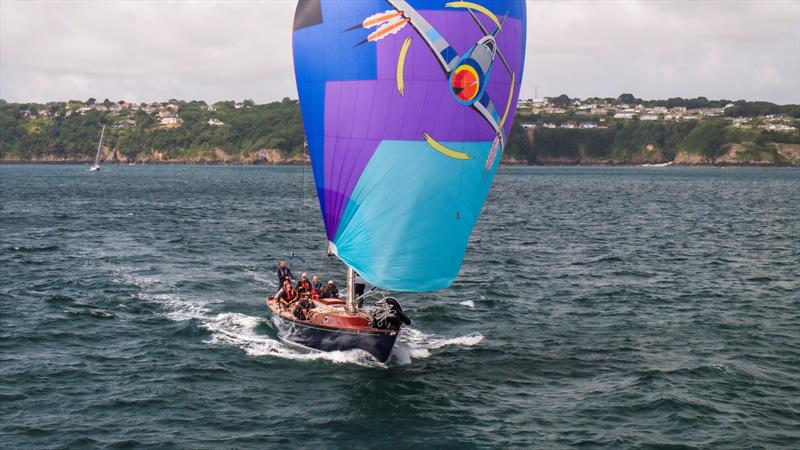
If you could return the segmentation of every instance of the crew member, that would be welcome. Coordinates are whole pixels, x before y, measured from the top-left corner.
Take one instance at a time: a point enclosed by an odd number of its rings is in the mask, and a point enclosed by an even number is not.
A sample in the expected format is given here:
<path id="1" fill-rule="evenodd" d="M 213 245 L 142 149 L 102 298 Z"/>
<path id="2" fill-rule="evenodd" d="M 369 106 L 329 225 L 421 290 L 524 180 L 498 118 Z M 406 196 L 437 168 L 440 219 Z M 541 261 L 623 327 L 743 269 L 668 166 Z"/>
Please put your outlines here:
<path id="1" fill-rule="evenodd" d="M 293 312 L 294 317 L 300 320 L 306 320 L 309 318 L 309 314 L 310 310 L 315 308 L 314 303 L 310 300 L 304 297 L 296 303 Z"/>
<path id="2" fill-rule="evenodd" d="M 354 281 L 355 293 L 355 297 L 358 297 L 364 294 L 366 283 L 364 279 L 356 272 L 355 273 Z"/>
<path id="3" fill-rule="evenodd" d="M 290 280 L 294 278 L 292 273 L 290 269 L 286 265 L 285 260 L 279 260 L 279 266 L 276 272 L 278 284 L 281 287 L 288 276 Z"/>
<path id="4" fill-rule="evenodd" d="M 311 298 L 314 299 L 319 299 L 321 294 L 322 286 L 321 281 L 320 283 L 319 279 L 316 275 L 312 277 L 311 288 L 310 293 L 311 291 Z"/>
<path id="5" fill-rule="evenodd" d="M 287 280 L 284 282 L 283 287 L 278 293 L 276 297 L 281 307 L 284 309 L 288 308 L 293 302 L 297 300 L 298 295 L 296 290 L 292 288 L 291 282 Z"/>
<path id="6" fill-rule="evenodd" d="M 323 289 L 321 293 L 323 298 L 330 298 L 339 299 L 339 292 L 333 280 L 329 280 L 327 284 Z"/>
<path id="7" fill-rule="evenodd" d="M 298 281 L 297 286 L 297 290 L 299 295 L 303 296 L 310 295 L 312 287 L 311 283 L 308 279 L 307 273 L 303 272 L 301 276 L 301 280 Z"/>

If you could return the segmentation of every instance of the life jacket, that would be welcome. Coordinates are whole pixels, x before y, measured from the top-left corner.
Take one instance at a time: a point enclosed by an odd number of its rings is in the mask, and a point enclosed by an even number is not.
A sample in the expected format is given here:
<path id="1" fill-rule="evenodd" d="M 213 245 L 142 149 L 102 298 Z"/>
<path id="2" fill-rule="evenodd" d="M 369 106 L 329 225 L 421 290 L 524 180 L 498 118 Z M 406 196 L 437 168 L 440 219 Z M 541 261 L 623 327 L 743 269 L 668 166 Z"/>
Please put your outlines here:
<path id="1" fill-rule="evenodd" d="M 284 290 L 286 297 L 286 301 L 291 301 L 297 298 L 297 292 L 293 289 L 291 287 L 287 290 Z"/>
<path id="2" fill-rule="evenodd" d="M 310 282 L 306 280 L 307 281 L 301 281 L 298 287 L 298 289 L 301 289 L 306 292 L 310 292 L 312 287 Z"/>
<path id="3" fill-rule="evenodd" d="M 315 284 L 312 283 L 311 288 L 311 290 L 312 298 L 316 299 L 320 299 L 319 298 L 322 285 L 319 281 Z"/>

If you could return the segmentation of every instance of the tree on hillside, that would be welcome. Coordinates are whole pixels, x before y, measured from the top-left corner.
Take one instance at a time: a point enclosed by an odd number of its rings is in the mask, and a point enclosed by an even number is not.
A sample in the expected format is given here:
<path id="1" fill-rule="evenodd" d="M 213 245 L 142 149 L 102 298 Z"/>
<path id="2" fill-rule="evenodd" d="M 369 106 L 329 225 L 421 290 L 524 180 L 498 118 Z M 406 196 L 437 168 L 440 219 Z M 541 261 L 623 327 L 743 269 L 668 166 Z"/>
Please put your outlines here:
<path id="1" fill-rule="evenodd" d="M 637 102 L 637 99 L 633 94 L 629 93 L 623 93 L 618 96 L 617 101 L 621 103 L 628 103 L 628 104 Z"/>
<path id="2" fill-rule="evenodd" d="M 562 108 L 566 108 L 570 106 L 572 102 L 570 98 L 566 94 L 562 94 L 557 97 L 553 99 L 551 99 L 551 103 L 552 103 L 558 107 Z"/>
<path id="3" fill-rule="evenodd" d="M 710 158 L 716 158 L 724 152 L 723 145 L 730 142 L 729 138 L 727 122 L 723 120 L 709 120 L 701 123 L 692 130 L 680 145 L 680 149 L 689 153 L 703 155 Z"/>
<path id="4" fill-rule="evenodd" d="M 94 98 L 89 98 L 86 103 L 88 105 L 94 105 L 96 103 L 96 99 Z"/>

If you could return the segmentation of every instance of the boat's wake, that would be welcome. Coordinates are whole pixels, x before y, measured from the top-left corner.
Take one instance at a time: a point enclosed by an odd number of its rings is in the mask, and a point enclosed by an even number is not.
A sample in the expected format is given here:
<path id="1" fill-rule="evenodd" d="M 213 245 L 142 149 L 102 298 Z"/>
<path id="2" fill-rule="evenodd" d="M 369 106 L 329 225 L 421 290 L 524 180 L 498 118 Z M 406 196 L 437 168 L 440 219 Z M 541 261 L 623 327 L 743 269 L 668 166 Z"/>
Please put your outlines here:
<path id="1" fill-rule="evenodd" d="M 212 345 L 227 345 L 237 347 L 250 356 L 261 357 L 277 357 L 286 359 L 306 361 L 325 360 L 339 364 L 351 364 L 368 367 L 386 368 L 390 366 L 411 364 L 413 360 L 431 357 L 433 351 L 450 346 L 472 347 L 483 341 L 483 336 L 478 333 L 455 337 L 443 337 L 425 333 L 417 329 L 406 327 L 401 332 L 391 357 L 387 364 L 378 363 L 366 352 L 359 350 L 320 352 L 301 349 L 270 334 L 270 329 L 276 329 L 267 318 L 232 312 L 214 314 L 209 307 L 209 303 L 184 300 L 170 294 L 139 294 L 142 300 L 158 303 L 165 310 L 164 317 L 176 321 L 198 320 L 199 326 L 212 333 L 206 342 Z"/>
<path id="2" fill-rule="evenodd" d="M 207 343 L 234 346 L 244 350 L 247 355 L 259 357 L 277 357 L 287 359 L 309 361 L 324 360 L 339 364 L 352 364 L 367 367 L 385 368 L 390 366 L 411 364 L 414 359 L 431 357 L 432 351 L 448 346 L 457 346 L 470 347 L 478 344 L 484 337 L 478 333 L 452 338 L 433 336 L 412 328 L 406 328 L 401 332 L 390 359 L 386 364 L 378 363 L 366 351 L 358 350 L 323 352 L 302 349 L 292 344 L 270 336 L 258 328 L 270 323 L 268 319 L 237 313 L 222 313 L 204 320 L 201 325 L 213 334 Z"/>
<path id="3" fill-rule="evenodd" d="M 276 357 L 293 360 L 309 361 L 324 360 L 339 364 L 352 364 L 367 367 L 385 368 L 392 366 L 411 364 L 414 360 L 430 357 L 435 351 L 449 346 L 470 347 L 477 345 L 483 340 L 483 336 L 478 333 L 455 337 L 446 337 L 426 333 L 416 328 L 404 327 L 399 336 L 390 359 L 387 364 L 378 363 L 366 352 L 359 350 L 328 352 L 320 352 L 303 349 L 280 339 L 278 328 L 267 317 L 267 313 L 262 317 L 235 312 L 219 312 L 218 304 L 222 301 L 207 301 L 185 298 L 174 293 L 166 292 L 158 288 L 174 288 L 173 284 L 163 282 L 157 278 L 132 276 L 126 271 L 120 269 L 118 282 L 131 283 L 142 289 L 136 297 L 146 302 L 158 305 L 163 312 L 163 317 L 178 322 L 196 320 L 200 327 L 211 333 L 206 342 L 212 345 L 224 345 L 236 347 L 242 350 L 248 355 L 256 357 Z"/>
<path id="4" fill-rule="evenodd" d="M 462 336 L 450 338 L 427 334 L 415 328 L 406 327 L 401 331 L 394 349 L 390 363 L 401 365 L 409 364 L 415 359 L 429 358 L 432 354 L 431 351 L 437 350 L 449 346 L 453 346 L 470 347 L 478 345 L 484 338 L 482 334 L 478 333 L 474 333 Z"/>

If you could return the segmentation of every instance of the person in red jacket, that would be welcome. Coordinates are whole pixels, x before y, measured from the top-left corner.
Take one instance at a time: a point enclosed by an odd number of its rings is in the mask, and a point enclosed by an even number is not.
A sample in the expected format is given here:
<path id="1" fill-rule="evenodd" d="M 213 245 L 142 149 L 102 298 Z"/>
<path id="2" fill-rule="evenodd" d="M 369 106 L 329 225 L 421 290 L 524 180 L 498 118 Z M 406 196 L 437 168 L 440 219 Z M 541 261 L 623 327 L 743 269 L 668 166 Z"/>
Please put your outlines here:
<path id="1" fill-rule="evenodd" d="M 298 299 L 298 294 L 296 290 L 291 287 L 291 282 L 287 280 L 284 283 L 283 287 L 276 296 L 279 303 L 283 309 L 287 308 L 294 302 Z"/>
<path id="2" fill-rule="evenodd" d="M 300 279 L 297 284 L 296 288 L 300 296 L 306 296 L 310 295 L 312 287 L 311 283 L 308 278 L 307 273 L 303 272 Z"/>

